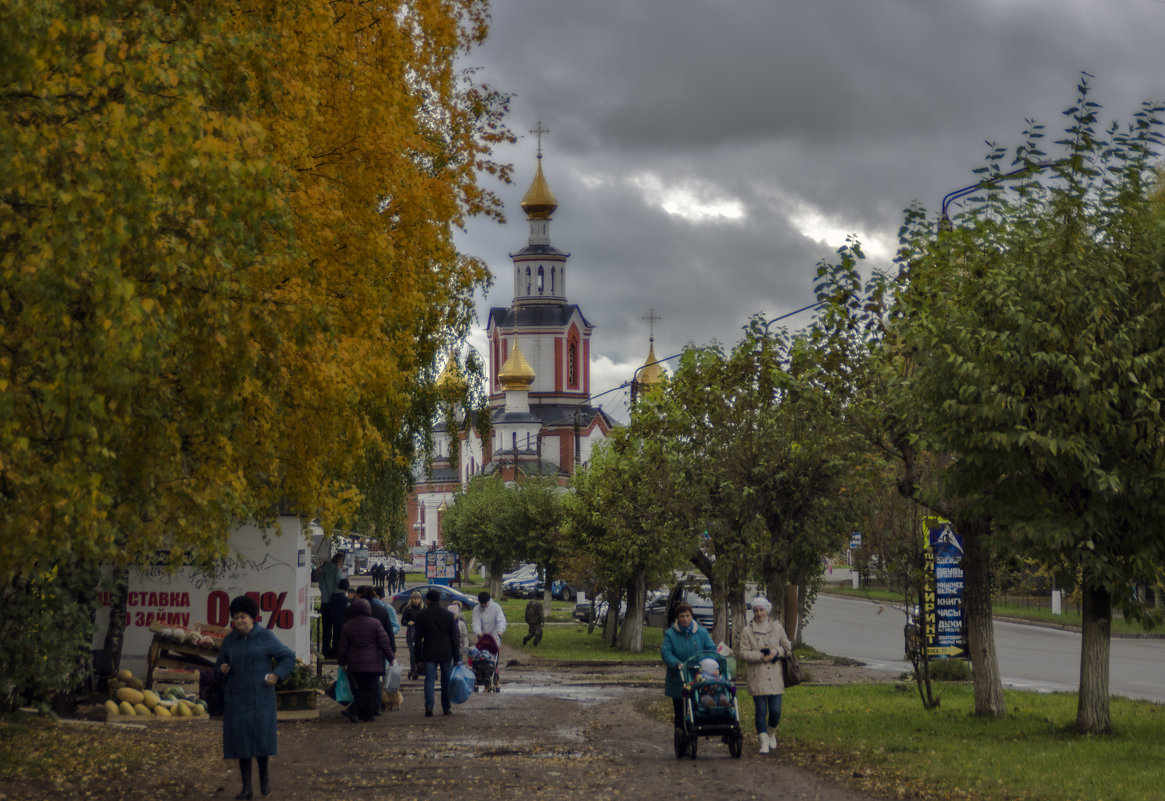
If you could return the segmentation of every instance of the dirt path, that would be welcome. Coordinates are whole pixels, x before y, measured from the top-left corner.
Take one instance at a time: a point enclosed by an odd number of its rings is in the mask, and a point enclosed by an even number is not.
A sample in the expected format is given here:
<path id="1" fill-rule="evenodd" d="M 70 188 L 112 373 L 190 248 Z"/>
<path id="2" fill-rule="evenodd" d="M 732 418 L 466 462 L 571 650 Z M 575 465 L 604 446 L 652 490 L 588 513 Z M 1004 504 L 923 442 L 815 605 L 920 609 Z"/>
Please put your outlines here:
<path id="1" fill-rule="evenodd" d="M 674 758 L 670 725 L 643 711 L 662 702 L 662 670 L 655 664 L 600 667 L 545 665 L 519 657 L 523 662 L 504 669 L 502 693 L 475 695 L 448 717 L 424 718 L 421 682 L 405 682 L 405 705 L 370 724 L 350 724 L 334 702 L 324 698 L 319 721 L 280 723 L 279 756 L 272 759 L 273 794 L 269 798 L 296 801 L 360 799 L 554 799 L 558 801 L 605 801 L 609 799 L 819 799 L 823 801 L 870 801 L 868 797 L 830 783 L 792 765 L 781 755 L 757 755 L 755 735 L 747 721 L 744 758 L 730 759 L 726 745 L 703 740 L 697 761 Z M 94 736 L 121 738 L 125 748 L 163 748 L 169 758 L 148 760 L 121 775 L 47 783 L 0 783 L 0 799 L 232 799 L 239 788 L 236 766 L 219 758 L 219 722 L 171 725 L 139 731 L 93 727 Z M 830 669 L 824 680 L 846 680 L 846 668 Z"/>

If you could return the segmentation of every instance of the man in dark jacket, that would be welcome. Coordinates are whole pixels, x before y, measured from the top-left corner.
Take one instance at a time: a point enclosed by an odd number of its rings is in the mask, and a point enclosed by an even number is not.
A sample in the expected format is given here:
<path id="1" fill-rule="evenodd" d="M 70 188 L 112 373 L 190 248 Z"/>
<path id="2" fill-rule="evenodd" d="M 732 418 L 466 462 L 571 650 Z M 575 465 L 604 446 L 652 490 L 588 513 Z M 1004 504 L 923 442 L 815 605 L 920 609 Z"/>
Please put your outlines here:
<path id="1" fill-rule="evenodd" d="M 337 587 L 328 600 L 324 615 L 330 622 L 329 638 L 322 644 L 322 649 L 326 658 L 336 658 L 341 633 L 341 629 L 348 618 L 348 611 L 351 601 L 351 593 L 348 579 L 344 578 L 340 580 Z"/>
<path id="2" fill-rule="evenodd" d="M 453 665 L 460 660 L 459 633 L 455 618 L 450 612 L 440 606 L 440 591 L 431 588 L 426 595 L 426 608 L 416 617 L 415 632 L 415 645 L 419 660 L 423 662 L 425 673 L 424 693 L 426 718 L 433 715 L 436 676 L 439 668 L 441 681 L 441 701 L 444 715 L 451 715 L 451 703 L 449 695 L 449 680 Z"/>
<path id="3" fill-rule="evenodd" d="M 346 670 L 353 685 L 354 703 L 343 712 L 353 722 L 370 722 L 378 711 L 380 678 L 384 673 L 384 660 L 392 661 L 394 657 L 388 638 L 382 625 L 372 617 L 369 601 L 358 597 L 352 604 L 352 617 L 342 627 L 337 656 L 339 665 Z"/>
<path id="4" fill-rule="evenodd" d="M 336 645 L 339 637 L 338 629 L 334 631 L 332 623 L 333 619 L 329 612 L 329 604 L 332 597 L 339 587 L 339 582 L 344 579 L 343 570 L 346 553 L 340 550 L 327 562 L 320 567 L 318 577 L 318 587 L 320 592 L 321 612 L 321 649 L 326 658 L 334 658 Z"/>
<path id="5" fill-rule="evenodd" d="M 397 586 L 397 569 L 395 563 L 387 568 L 387 588 L 388 592 L 392 593 L 396 592 Z"/>
<path id="6" fill-rule="evenodd" d="M 531 599 L 527 604 L 525 610 L 525 620 L 528 626 L 528 632 L 523 639 L 523 645 L 532 639 L 535 646 L 539 645 L 543 635 L 544 613 L 542 601 L 537 599 Z"/>

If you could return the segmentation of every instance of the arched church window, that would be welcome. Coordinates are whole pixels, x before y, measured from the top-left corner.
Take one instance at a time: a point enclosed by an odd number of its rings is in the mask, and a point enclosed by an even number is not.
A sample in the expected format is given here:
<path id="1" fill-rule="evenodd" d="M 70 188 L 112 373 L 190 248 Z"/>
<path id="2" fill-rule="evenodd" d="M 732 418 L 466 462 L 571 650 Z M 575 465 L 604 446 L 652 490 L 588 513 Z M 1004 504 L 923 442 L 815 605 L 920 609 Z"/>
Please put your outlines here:
<path id="1" fill-rule="evenodd" d="M 526 271 L 526 293 L 528 296 L 531 292 L 531 272 L 530 267 L 527 266 Z"/>
<path id="2" fill-rule="evenodd" d="M 577 387 L 578 383 L 578 342 L 577 337 L 573 336 L 569 339 L 567 358 L 567 384 L 571 387 Z"/>
<path id="3" fill-rule="evenodd" d="M 556 268 L 552 266 L 550 274 L 551 278 L 550 283 L 550 292 L 552 295 L 555 294 L 555 284 Z"/>
<path id="4" fill-rule="evenodd" d="M 516 436 L 517 438 L 516 432 L 512 432 L 512 446 L 511 450 L 515 453 L 517 452 L 517 441 Z"/>
<path id="5" fill-rule="evenodd" d="M 540 265 L 537 271 L 537 285 L 539 294 L 543 294 L 544 290 L 544 268 Z"/>

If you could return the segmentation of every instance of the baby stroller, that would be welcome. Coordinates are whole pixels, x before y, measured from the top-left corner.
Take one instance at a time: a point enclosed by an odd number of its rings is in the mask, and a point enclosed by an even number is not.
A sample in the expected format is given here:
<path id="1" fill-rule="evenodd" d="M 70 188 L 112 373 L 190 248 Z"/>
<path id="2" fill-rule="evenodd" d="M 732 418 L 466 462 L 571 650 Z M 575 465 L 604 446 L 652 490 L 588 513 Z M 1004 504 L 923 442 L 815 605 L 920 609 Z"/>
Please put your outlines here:
<path id="1" fill-rule="evenodd" d="M 480 688 L 487 692 L 500 692 L 499 675 L 499 658 L 500 650 L 494 636 L 487 634 L 482 634 L 477 640 L 475 646 L 470 647 L 468 654 L 469 664 L 475 675 L 475 692 Z"/>
<path id="2" fill-rule="evenodd" d="M 743 748 L 743 734 L 740 724 L 736 690 L 727 660 L 715 651 L 705 651 L 694 655 L 680 665 L 680 677 L 684 684 L 683 696 L 684 728 L 675 730 L 674 743 L 676 759 L 688 755 L 693 760 L 697 759 L 698 743 L 701 737 L 719 737 L 729 748 L 730 756 L 740 759 Z M 704 676 L 700 669 L 700 662 L 707 659 L 715 659 L 720 676 Z"/>

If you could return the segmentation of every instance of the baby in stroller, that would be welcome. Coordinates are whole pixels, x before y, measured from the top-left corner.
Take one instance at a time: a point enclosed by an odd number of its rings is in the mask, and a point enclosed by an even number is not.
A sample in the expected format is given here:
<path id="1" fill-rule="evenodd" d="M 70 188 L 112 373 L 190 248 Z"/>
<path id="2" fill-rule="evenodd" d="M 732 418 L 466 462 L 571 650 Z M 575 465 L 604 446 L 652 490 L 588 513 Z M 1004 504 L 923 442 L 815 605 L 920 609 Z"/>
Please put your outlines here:
<path id="1" fill-rule="evenodd" d="M 479 687 L 487 691 L 498 689 L 498 660 L 500 649 L 497 642 L 491 634 L 482 634 L 468 651 L 469 664 L 475 672 L 475 689 Z"/>
<path id="2" fill-rule="evenodd" d="M 710 657 L 700 661 L 699 666 L 700 671 L 692 686 L 696 696 L 699 708 L 705 712 L 711 712 L 717 709 L 726 709 L 731 706 L 734 687 L 731 683 L 722 677 L 718 661 Z"/>

